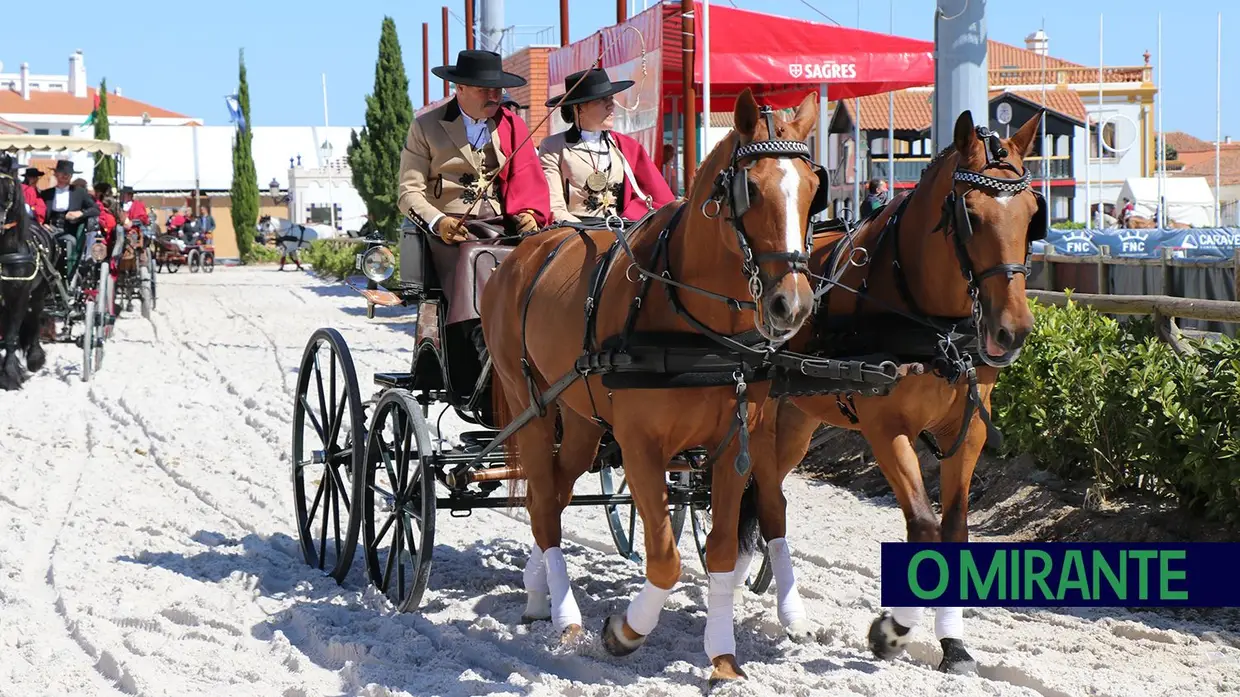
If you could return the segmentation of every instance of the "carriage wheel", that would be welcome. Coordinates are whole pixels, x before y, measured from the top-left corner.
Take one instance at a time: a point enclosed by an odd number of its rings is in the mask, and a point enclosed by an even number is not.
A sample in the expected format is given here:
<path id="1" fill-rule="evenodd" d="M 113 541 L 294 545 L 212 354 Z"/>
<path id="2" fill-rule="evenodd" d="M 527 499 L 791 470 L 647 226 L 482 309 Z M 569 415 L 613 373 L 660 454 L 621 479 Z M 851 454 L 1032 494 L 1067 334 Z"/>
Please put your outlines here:
<path id="1" fill-rule="evenodd" d="M 99 265 L 99 278 L 96 297 L 94 302 L 95 306 L 94 320 L 96 327 L 94 331 L 94 371 L 97 372 L 102 366 L 104 355 L 104 343 L 111 335 L 116 316 L 115 309 L 115 284 L 111 276 L 108 264 L 104 262 Z"/>
<path id="2" fill-rule="evenodd" d="M 201 270 L 201 253 L 195 250 L 189 253 L 188 258 L 188 265 L 190 273 L 196 273 Z"/>
<path id="3" fill-rule="evenodd" d="M 360 519 L 354 514 L 352 477 L 361 467 L 364 437 L 364 416 L 356 374 L 347 344 L 336 329 L 318 329 L 307 344 L 300 366 L 293 419 L 292 468 L 295 509 L 299 538 L 306 563 L 328 573 L 342 583 L 349 571 L 356 549 Z"/>
<path id="4" fill-rule="evenodd" d="M 157 303 L 156 284 L 156 275 L 158 267 L 156 261 L 148 255 L 148 275 L 150 298 L 150 310 L 154 311 Z"/>
<path id="5" fill-rule="evenodd" d="M 421 406 L 411 393 L 401 388 L 386 391 L 376 406 L 365 450 L 366 473 L 355 482 L 354 491 L 364 516 L 362 528 L 365 560 L 370 581 L 402 612 L 417 610 L 428 582 L 432 559 L 436 509 L 433 441 Z"/>
<path id="6" fill-rule="evenodd" d="M 93 372 L 93 351 L 95 340 L 95 304 L 88 302 L 85 306 L 85 311 L 83 323 L 84 330 L 81 339 L 83 351 L 83 359 L 81 376 L 83 382 L 89 382 Z"/>
<path id="7" fill-rule="evenodd" d="M 640 553 L 636 550 L 634 542 L 637 526 L 641 521 L 636 506 L 630 504 L 604 505 L 604 513 L 618 553 L 636 563 L 640 563 L 642 558 Z M 623 495 L 628 493 L 627 481 L 621 464 L 604 461 L 599 472 L 601 490 L 604 495 Z M 671 504 L 670 509 L 672 529 L 675 542 L 678 543 L 683 529 L 687 511 L 685 504 Z"/>
<path id="8" fill-rule="evenodd" d="M 170 261 L 165 263 L 165 267 L 168 272 L 175 274 L 179 269 L 181 265 L 181 261 L 172 262 Z"/>
<path id="9" fill-rule="evenodd" d="M 210 252 L 205 252 L 202 256 L 202 269 L 204 273 L 213 273 L 215 264 L 214 254 Z"/>
<path id="10" fill-rule="evenodd" d="M 773 576 L 773 571 L 767 550 L 765 540 L 759 536 L 758 549 L 761 553 L 761 564 L 754 570 L 752 563 L 747 571 L 746 586 L 749 590 L 757 594 L 765 593 L 769 589 Z M 696 506 L 692 506 L 691 521 L 694 541 L 703 570 L 707 570 L 706 559 L 706 544 L 711 524 L 711 515 L 708 506 Z"/>

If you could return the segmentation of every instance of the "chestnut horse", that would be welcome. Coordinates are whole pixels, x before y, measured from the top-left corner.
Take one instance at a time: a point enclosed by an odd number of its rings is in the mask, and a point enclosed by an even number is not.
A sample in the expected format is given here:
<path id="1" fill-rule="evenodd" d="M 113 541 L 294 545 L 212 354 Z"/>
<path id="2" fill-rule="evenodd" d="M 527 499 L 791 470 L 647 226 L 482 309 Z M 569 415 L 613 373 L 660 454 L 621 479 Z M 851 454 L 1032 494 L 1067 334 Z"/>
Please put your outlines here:
<path id="1" fill-rule="evenodd" d="M 484 289 L 481 310 L 485 340 L 492 354 L 499 421 L 524 411 L 558 379 L 584 373 L 547 409 L 514 433 L 516 455 L 524 472 L 527 507 L 535 540 L 524 575 L 528 598 L 525 620 L 550 618 L 565 641 L 580 634 L 582 621 L 561 549 L 561 516 L 579 476 L 589 470 L 607 426 L 622 451 L 626 479 L 645 531 L 646 583 L 623 614 L 607 619 L 602 642 L 614 656 L 635 652 L 655 627 L 665 601 L 679 579 L 681 568 L 669 517 L 665 472 L 674 455 L 701 445 L 713 451 L 711 505 L 714 524 L 708 539 L 709 600 L 705 648 L 718 680 L 744 676 L 736 662 L 732 628 L 732 607 L 741 500 L 749 478 L 747 439 L 765 401 L 770 382 L 758 379 L 751 386 L 741 362 L 708 376 L 716 379 L 684 385 L 641 371 L 601 376 L 581 368 L 582 355 L 628 354 L 626 347 L 706 349 L 730 355 L 727 345 L 749 347 L 761 358 L 795 335 L 812 310 L 812 293 L 807 273 L 809 216 L 822 206 L 821 170 L 813 166 L 804 140 L 817 121 L 816 97 L 806 97 L 790 122 L 760 109 L 747 89 L 736 101 L 734 128 L 707 156 L 693 181 L 689 199 L 671 202 L 624 235 L 628 247 L 614 248 L 620 233 L 569 228 L 549 229 L 523 240 L 496 270 Z M 555 438 L 557 410 L 563 426 L 558 452 Z M 643 378 L 661 378 L 661 383 L 639 384 Z M 620 385 L 613 378 L 637 379 Z"/>
<path id="2" fill-rule="evenodd" d="M 968 110 L 955 123 L 954 142 L 929 164 L 911 195 L 892 201 L 858 229 L 850 241 L 835 235 L 815 240 L 810 268 L 829 288 L 813 316 L 788 348 L 833 357 L 886 355 L 907 375 L 878 393 L 840 387 L 825 395 L 796 387 L 798 376 L 791 376 L 788 390 L 779 385 L 764 409 L 776 411 L 775 418 L 764 418 L 752 437 L 760 529 L 771 553 L 781 621 L 788 615 L 804 618 L 784 538 L 786 526 L 781 481 L 804 459 L 814 431 L 823 423 L 863 433 L 905 516 L 909 542 L 967 542 L 968 495 L 972 473 L 988 436 L 999 437 L 989 422 L 990 395 L 1000 368 L 1014 362 L 1034 322 L 1025 296 L 1029 243 L 1045 235 L 1045 205 L 1022 164 L 1036 138 L 1040 112 L 1007 140 L 976 127 Z M 881 659 L 900 654 L 925 608 L 894 608 L 873 621 L 869 634 L 870 649 Z M 962 608 L 936 608 L 935 630 L 943 651 L 940 670 L 969 673 L 977 667 L 964 645 Z M 941 461 L 940 524 L 928 499 L 913 441 L 921 436 Z"/>

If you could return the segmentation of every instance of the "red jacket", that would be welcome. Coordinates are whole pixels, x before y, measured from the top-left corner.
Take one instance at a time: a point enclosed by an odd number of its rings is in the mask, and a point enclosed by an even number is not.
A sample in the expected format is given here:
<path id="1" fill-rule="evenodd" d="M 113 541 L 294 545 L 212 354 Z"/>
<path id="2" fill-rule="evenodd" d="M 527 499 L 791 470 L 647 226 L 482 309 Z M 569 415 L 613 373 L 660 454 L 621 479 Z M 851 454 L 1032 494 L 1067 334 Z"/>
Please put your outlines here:
<path id="1" fill-rule="evenodd" d="M 131 202 L 129 210 L 127 214 L 131 221 L 140 222 L 144 225 L 150 225 L 149 215 L 143 202 L 135 199 Z"/>
<path id="2" fill-rule="evenodd" d="M 638 187 L 644 195 L 651 199 L 650 205 L 656 210 L 675 199 L 667 182 L 644 148 L 634 139 L 626 135 L 611 131 L 609 135 L 631 168 Z M 637 220 L 648 212 L 646 200 L 639 197 L 631 185 L 626 173 L 624 191 L 620 205 L 621 217 L 628 220 Z"/>
<path id="3" fill-rule="evenodd" d="M 40 224 L 45 223 L 47 210 L 46 205 L 40 196 L 38 190 L 34 187 L 22 183 L 23 194 L 25 201 L 31 208 L 35 221 Z"/>
<path id="4" fill-rule="evenodd" d="M 117 224 L 115 216 L 106 208 L 101 200 L 95 199 L 100 211 L 99 220 L 100 230 L 106 234 L 110 234 Z"/>
<path id="5" fill-rule="evenodd" d="M 509 159 L 497 177 L 497 189 L 502 201 L 505 215 L 514 216 L 523 210 L 531 210 L 539 226 L 545 226 L 551 221 L 550 206 L 550 190 L 538 155 L 532 142 L 526 139 L 529 134 L 528 127 L 520 117 L 507 108 L 500 108 L 497 113 L 498 124 L 496 130 L 499 150 Z M 512 152 L 518 144 L 521 148 L 517 153 Z"/>

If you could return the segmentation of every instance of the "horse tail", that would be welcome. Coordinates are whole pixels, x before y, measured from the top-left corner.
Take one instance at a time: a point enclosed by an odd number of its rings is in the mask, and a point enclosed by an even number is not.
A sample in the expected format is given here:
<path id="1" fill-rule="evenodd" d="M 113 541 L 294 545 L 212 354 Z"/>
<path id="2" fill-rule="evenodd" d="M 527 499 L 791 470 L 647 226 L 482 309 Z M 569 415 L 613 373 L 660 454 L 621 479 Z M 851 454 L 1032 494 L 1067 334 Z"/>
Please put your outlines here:
<path id="1" fill-rule="evenodd" d="M 490 379 L 492 420 L 495 427 L 501 430 L 511 423 L 514 416 L 503 385 L 503 381 L 492 366 Z M 505 509 L 525 508 L 527 492 L 524 477 L 508 480 L 508 494 Z M 519 439 L 513 435 L 502 444 L 505 467 L 515 468 L 521 465 L 518 446 Z"/>
<path id="2" fill-rule="evenodd" d="M 738 537 L 739 551 L 741 555 L 751 555 L 757 550 L 759 539 L 760 530 L 758 513 L 757 484 L 756 480 L 751 480 L 741 497 L 738 525 Z"/>

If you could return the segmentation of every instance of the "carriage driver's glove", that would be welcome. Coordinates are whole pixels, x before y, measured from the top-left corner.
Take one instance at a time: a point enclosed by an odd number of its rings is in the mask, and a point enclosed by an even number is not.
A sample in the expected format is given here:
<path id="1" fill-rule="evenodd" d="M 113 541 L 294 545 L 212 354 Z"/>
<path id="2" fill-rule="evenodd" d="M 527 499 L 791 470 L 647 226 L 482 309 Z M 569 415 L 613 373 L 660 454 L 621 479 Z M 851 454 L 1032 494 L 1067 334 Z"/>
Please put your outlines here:
<path id="1" fill-rule="evenodd" d="M 515 217 L 516 226 L 518 233 L 525 234 L 538 230 L 539 226 L 536 219 L 529 210 L 518 213 Z"/>
<path id="2" fill-rule="evenodd" d="M 438 222 L 436 232 L 446 244 L 458 244 L 468 239 L 468 232 L 462 224 L 460 220 L 451 216 L 445 216 Z"/>

